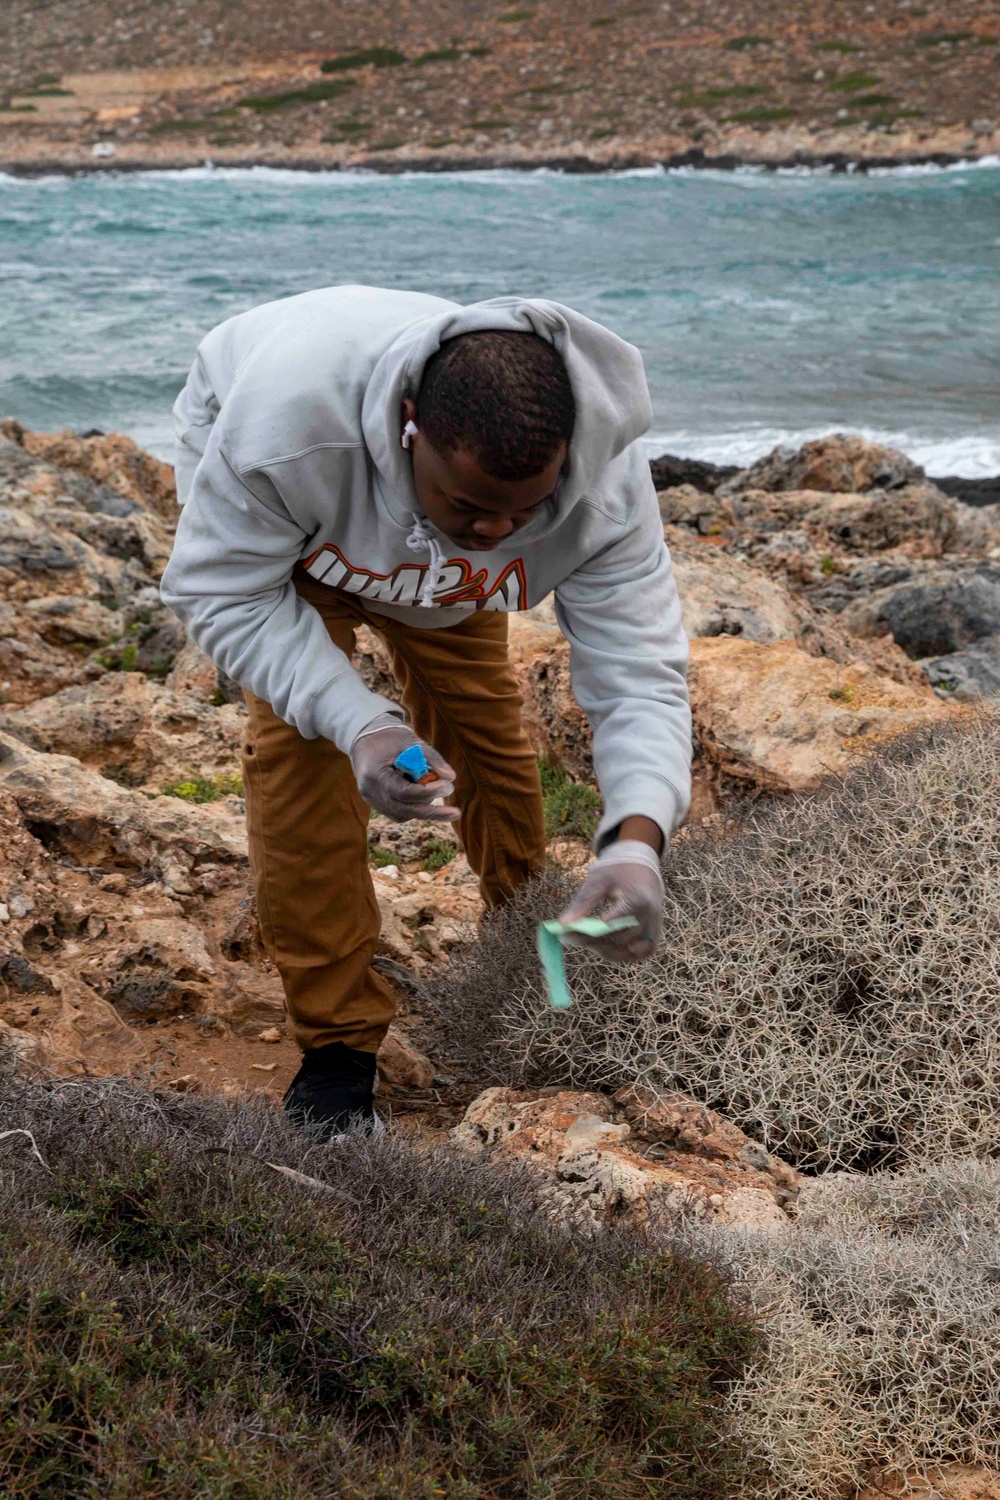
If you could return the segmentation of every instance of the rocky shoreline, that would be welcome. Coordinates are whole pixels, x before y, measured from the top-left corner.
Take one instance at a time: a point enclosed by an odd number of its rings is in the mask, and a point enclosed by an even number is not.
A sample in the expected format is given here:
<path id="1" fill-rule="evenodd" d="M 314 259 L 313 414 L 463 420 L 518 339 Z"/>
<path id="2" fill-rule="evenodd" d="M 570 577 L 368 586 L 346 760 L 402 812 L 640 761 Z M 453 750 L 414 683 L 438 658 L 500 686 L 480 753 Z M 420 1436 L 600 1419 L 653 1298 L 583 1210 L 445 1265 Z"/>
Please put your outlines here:
<path id="1" fill-rule="evenodd" d="M 9 0 L 0 59 L 0 170 L 15 172 L 66 171 L 113 164 L 125 170 L 217 164 L 388 171 L 552 167 L 567 171 L 606 171 L 656 165 L 723 168 L 747 165 L 845 170 L 982 159 L 1000 152 L 995 80 L 1000 24 L 996 0 L 956 0 L 941 12 L 896 0 L 878 8 L 853 0 L 827 0 L 804 15 L 779 13 L 761 0 L 719 5 L 707 0 L 631 8 L 545 0 L 498 13 L 491 5 L 432 0 L 418 8 L 376 0 L 357 15 L 305 0 L 281 8 L 255 2 L 235 19 L 225 0 L 204 0 L 196 13 L 155 0 L 125 16 L 107 0 L 54 0 L 40 11 L 33 0 Z"/>
<path id="2" fill-rule="evenodd" d="M 887 151 L 885 139 L 858 133 L 831 143 L 822 139 L 763 135 L 724 143 L 714 150 L 688 141 L 668 143 L 620 142 L 614 150 L 553 152 L 522 148 L 500 152 L 426 152 L 405 148 L 382 153 L 359 153 L 331 147 L 210 147 L 181 150 L 140 142 L 98 142 L 0 141 L 0 172 L 16 178 L 189 170 L 207 167 L 244 169 L 261 168 L 307 172 L 361 172 L 392 176 L 407 173 L 440 174 L 475 171 L 550 171 L 574 175 L 598 175 L 637 170 L 790 171 L 826 171 L 837 175 L 917 167 L 955 167 L 993 160 L 1000 152 L 1000 130 L 984 140 L 969 140 L 965 131 L 949 131 L 923 145 L 905 139 Z"/>

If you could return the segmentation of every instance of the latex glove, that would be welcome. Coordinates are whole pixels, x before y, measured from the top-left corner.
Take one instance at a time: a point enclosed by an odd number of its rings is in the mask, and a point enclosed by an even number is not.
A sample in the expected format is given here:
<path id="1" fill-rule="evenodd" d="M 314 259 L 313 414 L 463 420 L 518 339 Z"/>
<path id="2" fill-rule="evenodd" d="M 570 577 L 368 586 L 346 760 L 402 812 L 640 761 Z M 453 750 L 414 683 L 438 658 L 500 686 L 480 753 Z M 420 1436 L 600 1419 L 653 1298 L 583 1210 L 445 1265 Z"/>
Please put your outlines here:
<path id="1" fill-rule="evenodd" d="M 659 857 L 650 846 L 640 841 L 624 840 L 607 845 L 592 866 L 569 906 L 558 917 L 565 924 L 586 917 L 612 918 L 634 916 L 640 925 L 600 938 L 571 935 L 565 939 L 567 945 L 586 947 L 612 961 L 623 962 L 645 959 L 652 953 L 662 934 L 664 891 Z"/>
<path id="2" fill-rule="evenodd" d="M 430 821 L 453 822 L 461 816 L 457 808 L 433 805 L 436 800 L 453 794 L 455 772 L 431 745 L 419 739 L 410 728 L 391 715 L 386 714 L 375 720 L 358 734 L 351 748 L 350 757 L 361 795 L 370 807 L 396 821 L 422 819 Z M 420 745 L 438 779 L 422 784 L 412 782 L 392 766 L 399 753 L 414 744 Z"/>

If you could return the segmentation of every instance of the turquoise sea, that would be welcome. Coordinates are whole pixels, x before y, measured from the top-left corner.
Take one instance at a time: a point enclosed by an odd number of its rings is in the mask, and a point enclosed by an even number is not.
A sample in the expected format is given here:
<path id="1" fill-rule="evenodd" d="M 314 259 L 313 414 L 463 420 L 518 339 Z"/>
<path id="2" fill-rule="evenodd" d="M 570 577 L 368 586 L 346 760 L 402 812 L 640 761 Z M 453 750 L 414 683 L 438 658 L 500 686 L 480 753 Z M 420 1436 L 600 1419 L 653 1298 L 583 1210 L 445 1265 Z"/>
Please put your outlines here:
<path id="1" fill-rule="evenodd" d="M 513 291 L 569 302 L 638 344 L 646 360 L 656 417 L 649 448 L 727 461 L 745 461 L 777 443 L 842 427 L 882 436 L 920 459 L 932 473 L 979 475 L 1000 472 L 1000 161 L 972 167 L 900 170 L 869 175 L 649 170 L 598 176 L 503 172 L 389 176 L 230 169 L 0 180 L 0 410 L 31 426 L 118 429 L 169 456 L 169 410 L 200 336 L 214 323 L 256 303 L 329 283 L 358 281 L 423 289 L 465 302 Z"/>

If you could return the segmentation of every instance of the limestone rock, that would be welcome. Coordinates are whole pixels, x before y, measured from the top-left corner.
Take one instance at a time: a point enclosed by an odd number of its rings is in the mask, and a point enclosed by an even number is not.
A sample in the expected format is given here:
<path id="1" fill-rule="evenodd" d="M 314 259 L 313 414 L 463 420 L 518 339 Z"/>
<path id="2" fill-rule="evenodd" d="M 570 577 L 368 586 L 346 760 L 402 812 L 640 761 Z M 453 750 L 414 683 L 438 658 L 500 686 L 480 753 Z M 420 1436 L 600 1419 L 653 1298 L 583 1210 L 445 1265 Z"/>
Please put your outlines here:
<path id="1" fill-rule="evenodd" d="M 192 641 L 188 640 L 174 659 L 174 663 L 164 682 L 165 687 L 176 692 L 188 693 L 202 702 L 211 703 L 218 692 L 218 669 L 208 656 Z"/>
<path id="2" fill-rule="evenodd" d="M 181 628 L 160 605 L 155 585 L 169 555 L 175 509 L 168 469 L 122 438 L 78 440 L 70 435 L 31 434 L 8 421 L 0 429 L 0 687 L 8 704 L 18 705 L 100 675 L 110 664 L 162 672 L 183 640 Z"/>
<path id="3" fill-rule="evenodd" d="M 1000 698 L 1000 633 L 988 636 L 957 652 L 924 661 L 922 665 L 928 679 L 940 696 L 957 701 L 974 701 L 981 698 Z"/>
<path id="4" fill-rule="evenodd" d="M 908 1500 L 1000 1500 L 1000 1472 L 981 1466 L 969 1466 L 961 1464 L 947 1464 L 941 1467 L 933 1467 L 922 1473 L 882 1475 L 874 1485 L 858 1494 L 857 1500 Z"/>
<path id="5" fill-rule="evenodd" d="M 71 757 L 36 753 L 11 737 L 0 734 L 0 781 L 32 824 L 45 830 L 51 847 L 83 864 L 160 871 L 166 884 L 176 884 L 173 873 L 187 874 L 197 886 L 199 868 L 208 864 L 246 866 L 246 835 L 242 820 L 217 804 L 195 807 L 173 797 L 153 797 L 127 790 L 89 770 Z"/>
<path id="6" fill-rule="evenodd" d="M 146 1062 L 148 1051 L 137 1035 L 118 1014 L 113 1006 L 82 981 L 67 974 L 60 974 L 57 979 L 62 1005 L 55 1022 L 44 1034 L 41 1044 L 46 1062 L 58 1071 L 82 1071 L 90 1073 L 125 1072 Z"/>
<path id="7" fill-rule="evenodd" d="M 839 434 L 805 443 L 798 449 L 779 447 L 723 484 L 722 493 L 727 495 L 754 489 L 771 491 L 804 490 L 857 494 L 876 489 L 886 490 L 923 480 L 923 470 L 897 450 L 885 447 L 853 435 Z"/>
<path id="8" fill-rule="evenodd" d="M 428 1058 L 404 1036 L 396 1026 L 391 1026 L 378 1051 L 377 1064 L 380 1078 L 386 1085 L 408 1090 L 429 1089 L 433 1083 L 433 1068 Z"/>
<path id="9" fill-rule="evenodd" d="M 95 682 L 65 689 L 19 709 L 0 713 L 0 729 L 36 750 L 72 756 L 130 787 L 145 786 L 158 791 L 166 785 L 198 775 L 209 778 L 238 771 L 245 718 L 244 709 L 233 705 L 212 706 L 185 692 L 171 690 L 138 673 L 110 673 Z"/>
<path id="10" fill-rule="evenodd" d="M 693 641 L 690 680 L 693 714 L 702 754 L 717 774 L 762 790 L 793 791 L 815 786 L 824 775 L 844 771 L 872 749 L 916 728 L 946 720 L 951 712 L 929 689 L 902 685 L 859 663 L 845 666 L 808 655 L 789 641 L 763 645 L 732 638 Z"/>
<path id="11" fill-rule="evenodd" d="M 921 675 L 890 639 L 873 648 L 872 641 L 855 637 L 827 610 L 817 608 L 800 594 L 796 594 L 781 577 L 763 567 L 742 561 L 708 543 L 691 541 L 678 527 L 664 528 L 681 597 L 684 625 L 690 639 L 726 635 L 766 644 L 781 640 L 793 641 L 812 655 L 823 656 L 844 664 L 859 660 L 903 682 L 921 683 Z M 787 571 L 787 556 L 780 571 Z M 795 533 L 780 533 L 787 538 Z"/>
<path id="12" fill-rule="evenodd" d="M 498 1162 L 519 1161 L 546 1175 L 553 1212 L 585 1226 L 624 1217 L 639 1224 L 661 1211 L 714 1217 L 720 1223 L 784 1235 L 789 1223 L 779 1203 L 779 1183 L 764 1152 L 762 1168 L 736 1153 L 725 1160 L 680 1150 L 666 1150 L 658 1143 L 643 1150 L 644 1138 L 625 1115 L 632 1110 L 635 1121 L 652 1120 L 656 1113 L 655 1097 L 638 1091 L 623 1091 L 621 1109 L 605 1095 L 564 1090 L 519 1091 L 491 1087 L 472 1102 L 451 1137 L 460 1147 Z M 672 1094 L 667 1106 L 680 1119 L 699 1119 L 707 1113 L 692 1100 Z M 781 1184 L 782 1201 L 790 1201 L 790 1190 Z M 718 1132 L 725 1123 L 713 1116 L 713 1128 Z M 659 1117 L 665 1130 L 668 1112 Z M 789 1179 L 796 1175 L 780 1164 Z"/>
<path id="13" fill-rule="evenodd" d="M 560 766 L 577 779 L 592 780 L 593 774 L 591 754 L 592 737 L 589 725 L 572 692 L 570 676 L 568 642 L 560 636 L 549 649 L 532 656 L 521 665 L 519 676 L 524 703 L 524 723 L 538 757 Z"/>
<path id="14" fill-rule="evenodd" d="M 1000 563 L 984 561 L 973 567 L 957 565 L 917 573 L 890 584 L 848 606 L 842 617 L 846 627 L 860 635 L 889 633 L 912 658 L 936 657 L 959 651 L 979 640 L 1000 633 Z"/>
<path id="15" fill-rule="evenodd" d="M 59 467 L 77 471 L 125 498 L 150 507 L 165 520 L 173 522 L 178 512 L 173 467 L 149 454 L 130 439 L 120 434 L 98 434 L 85 438 L 79 437 L 69 429 L 53 434 L 28 431 L 15 421 L 0 422 L 0 432 L 31 454 Z"/>

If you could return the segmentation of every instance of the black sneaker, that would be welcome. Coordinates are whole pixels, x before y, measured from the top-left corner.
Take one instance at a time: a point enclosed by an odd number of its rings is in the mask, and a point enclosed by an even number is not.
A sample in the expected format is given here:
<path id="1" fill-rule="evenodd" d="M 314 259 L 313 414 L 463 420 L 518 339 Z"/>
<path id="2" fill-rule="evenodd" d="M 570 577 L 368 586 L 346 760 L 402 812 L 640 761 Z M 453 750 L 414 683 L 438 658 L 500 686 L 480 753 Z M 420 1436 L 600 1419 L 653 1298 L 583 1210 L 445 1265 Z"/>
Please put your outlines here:
<path id="1" fill-rule="evenodd" d="M 376 1055 L 351 1048 L 342 1043 L 335 1042 L 305 1052 L 299 1069 L 284 1098 L 284 1108 L 290 1119 L 318 1141 L 328 1142 L 355 1131 L 368 1135 L 377 1135 L 383 1127 L 374 1110 L 373 1099 L 376 1083 Z"/>

